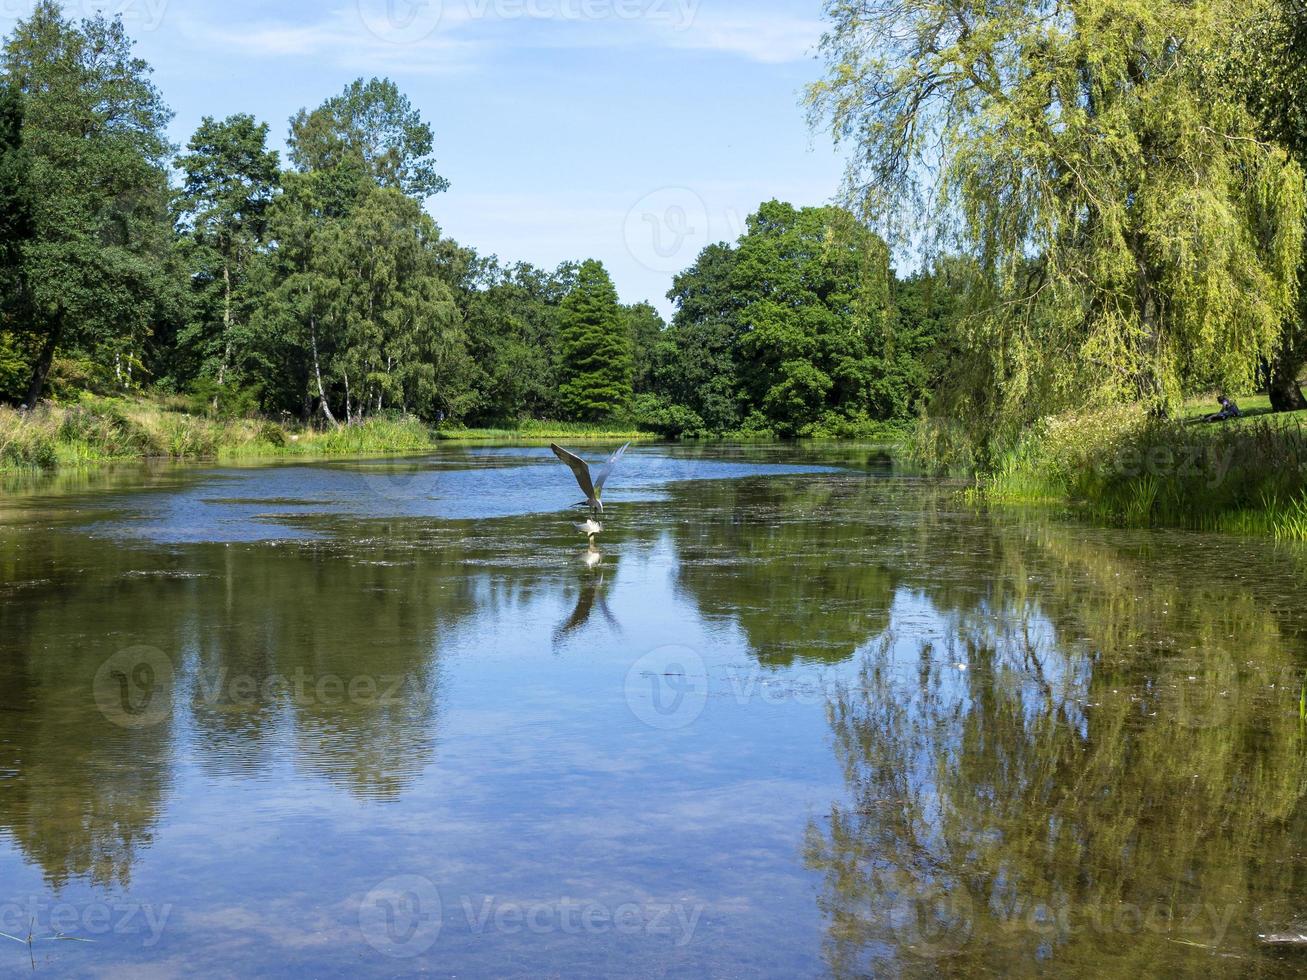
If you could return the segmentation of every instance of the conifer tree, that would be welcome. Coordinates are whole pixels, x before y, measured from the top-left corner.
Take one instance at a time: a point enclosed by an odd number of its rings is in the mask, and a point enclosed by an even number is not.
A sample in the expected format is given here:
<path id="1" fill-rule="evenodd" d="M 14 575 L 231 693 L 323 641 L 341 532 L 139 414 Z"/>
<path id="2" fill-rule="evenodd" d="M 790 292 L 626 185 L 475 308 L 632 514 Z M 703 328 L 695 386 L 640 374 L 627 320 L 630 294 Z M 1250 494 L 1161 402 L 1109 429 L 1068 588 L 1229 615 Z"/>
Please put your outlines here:
<path id="1" fill-rule="evenodd" d="M 631 341 L 627 321 L 608 273 L 599 261 L 589 260 L 581 265 L 575 287 L 564 300 L 561 307 L 559 344 L 561 356 L 559 402 L 563 414 L 570 419 L 593 421 L 611 417 L 629 405 L 632 395 Z"/>

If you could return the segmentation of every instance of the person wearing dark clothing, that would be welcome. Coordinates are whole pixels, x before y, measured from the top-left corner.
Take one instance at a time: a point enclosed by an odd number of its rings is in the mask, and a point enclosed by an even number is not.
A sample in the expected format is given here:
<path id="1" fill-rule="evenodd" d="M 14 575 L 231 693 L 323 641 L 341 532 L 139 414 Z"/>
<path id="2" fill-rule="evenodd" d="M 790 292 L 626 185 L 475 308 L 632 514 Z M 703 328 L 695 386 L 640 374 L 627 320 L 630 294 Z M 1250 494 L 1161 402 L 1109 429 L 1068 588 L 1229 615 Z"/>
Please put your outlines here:
<path id="1" fill-rule="evenodd" d="M 1218 398 L 1218 401 L 1221 406 L 1221 411 L 1207 417 L 1207 422 L 1215 422 L 1241 417 L 1241 412 L 1235 403 L 1227 397 L 1223 395 Z"/>

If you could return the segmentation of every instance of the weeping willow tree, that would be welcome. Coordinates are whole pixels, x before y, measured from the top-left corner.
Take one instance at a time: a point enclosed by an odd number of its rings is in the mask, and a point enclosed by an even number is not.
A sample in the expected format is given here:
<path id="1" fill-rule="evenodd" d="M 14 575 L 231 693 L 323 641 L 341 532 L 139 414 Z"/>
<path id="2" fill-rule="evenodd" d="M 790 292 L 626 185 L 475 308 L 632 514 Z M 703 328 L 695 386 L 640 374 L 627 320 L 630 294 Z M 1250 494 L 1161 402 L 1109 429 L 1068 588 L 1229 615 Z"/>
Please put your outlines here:
<path id="1" fill-rule="evenodd" d="M 1196 386 L 1246 387 L 1281 342 L 1282 325 L 1295 300 L 1304 211 L 1303 174 L 1280 148 L 1262 139 L 1244 101 L 1223 82 L 1218 67 L 1231 38 L 1264 12 L 1261 0 L 827 0 L 830 27 L 822 42 L 827 74 L 808 93 L 814 124 L 829 124 L 837 143 L 850 147 L 847 195 L 896 240 L 965 254 L 978 271 L 962 338 L 973 356 L 964 356 L 936 408 L 968 422 L 975 436 L 987 439 L 1039 415 L 1102 399 L 1138 401 L 1163 414 Z"/>
<path id="2" fill-rule="evenodd" d="M 1248 30 L 1232 39 L 1227 75 L 1230 86 L 1240 92 L 1261 126 L 1264 135 L 1284 148 L 1301 167 L 1307 159 L 1307 43 L 1307 0 L 1270 0 L 1265 14 L 1255 19 Z M 1268 374 L 1268 391 L 1273 409 L 1285 411 L 1307 409 L 1307 401 L 1297 383 L 1307 359 L 1307 301 L 1302 284 L 1307 281 L 1307 262 L 1300 266 L 1299 308 L 1286 324 L 1285 335 Z"/>

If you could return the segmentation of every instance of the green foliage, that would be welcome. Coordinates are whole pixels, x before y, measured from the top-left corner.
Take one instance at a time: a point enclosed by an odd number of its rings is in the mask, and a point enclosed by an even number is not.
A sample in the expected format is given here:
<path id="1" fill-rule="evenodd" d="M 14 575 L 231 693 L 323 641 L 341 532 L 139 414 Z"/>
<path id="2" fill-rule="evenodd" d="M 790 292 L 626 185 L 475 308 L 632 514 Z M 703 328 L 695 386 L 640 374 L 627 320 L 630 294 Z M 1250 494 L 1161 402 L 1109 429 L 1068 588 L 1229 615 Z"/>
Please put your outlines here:
<path id="1" fill-rule="evenodd" d="M 519 423 L 500 428 L 483 427 L 469 428 L 456 425 L 446 425 L 437 430 L 436 437 L 443 441 L 508 442 L 569 440 L 573 442 L 589 441 L 611 443 L 655 438 L 649 432 L 636 429 L 619 421 L 594 423 L 557 421 L 544 419 L 524 419 Z"/>
<path id="2" fill-rule="evenodd" d="M 815 119 L 829 118 L 836 138 L 851 145 L 849 192 L 867 214 L 903 237 L 914 231 L 930 242 L 955 243 L 980 271 L 954 396 L 940 408 L 969 423 L 976 439 L 1094 399 L 1141 401 L 1156 413 L 1172 410 L 1186 393 L 1202 386 L 1248 387 L 1260 363 L 1275 350 L 1294 296 L 1304 216 L 1303 173 L 1280 149 L 1259 140 L 1251 113 L 1215 70 L 1258 6 L 1226 0 L 1106 0 L 1051 6 L 1038 0 L 979 5 L 966 0 L 927 0 L 911 4 L 828 2 L 832 25 L 823 43 L 828 77 L 809 91 Z"/>
<path id="3" fill-rule="evenodd" d="M 82 464 L 100 461 L 151 458 L 187 459 L 225 457 L 252 457 L 281 454 L 308 455 L 356 455 L 429 450 L 434 443 L 433 432 L 415 417 L 379 416 L 358 424 L 317 432 L 310 430 L 291 431 L 272 421 L 242 419 L 218 420 L 171 408 L 163 403 L 136 398 L 84 396 L 69 406 L 46 404 L 25 413 L 0 407 L 0 469 Z"/>
<path id="4" fill-rule="evenodd" d="M 934 338 L 918 323 L 905 319 L 902 330 L 894 311 L 886 244 L 840 208 L 797 208 L 773 200 L 762 205 L 735 246 L 720 244 L 706 248 L 692 268 L 676 278 L 670 297 L 679 307 L 670 327 L 660 339 L 654 375 L 658 392 L 696 415 L 712 430 L 765 431 L 783 435 L 823 434 L 861 424 L 862 420 L 904 418 L 923 397 L 927 374 L 922 361 Z"/>
<path id="5" fill-rule="evenodd" d="M 56 430 L 49 420 L 40 413 L 21 412 L 5 407 L 0 407 L 0 468 L 53 468 L 58 461 Z"/>
<path id="6" fill-rule="evenodd" d="M 742 418 L 736 354 L 737 316 L 741 301 L 730 285 L 737 258 L 735 250 L 726 244 L 713 244 L 704 249 L 691 268 L 676 276 L 668 296 L 678 308 L 669 327 L 660 337 L 655 353 L 654 388 L 673 404 L 680 405 L 702 419 L 708 430 L 725 431 L 738 427 Z"/>
<path id="7" fill-rule="evenodd" d="M 512 424 L 527 417 L 548 418 L 556 412 L 558 381 L 557 337 L 560 304 L 575 280 L 575 267 L 566 264 L 551 274 L 523 262 L 504 267 L 493 257 L 482 259 L 468 256 L 467 269 L 460 283 L 458 301 L 463 312 L 467 351 L 477 376 L 470 382 L 477 401 L 468 413 L 468 421 L 473 425 Z"/>
<path id="8" fill-rule="evenodd" d="M 578 269 L 576 285 L 561 303 L 559 325 L 559 407 L 565 417 L 582 421 L 595 421 L 613 417 L 627 408 L 631 400 L 631 333 L 610 278 L 600 261 L 587 260 Z"/>
<path id="9" fill-rule="evenodd" d="M 659 344 L 666 326 L 661 316 L 649 303 L 640 303 L 623 308 L 631 340 L 632 374 L 633 391 L 637 394 L 651 392 L 654 388 Z"/>
<path id="10" fill-rule="evenodd" d="M 312 112 L 303 109 L 291 120 L 290 159 L 302 172 L 322 172 L 334 175 L 338 188 L 347 188 L 353 180 L 393 189 L 421 200 L 448 189 L 448 181 L 436 173 L 432 152 L 434 140 L 431 128 L 391 80 L 374 78 L 365 82 L 361 77 L 347 86 L 341 95 L 329 99 Z"/>
<path id="11" fill-rule="evenodd" d="M 252 309 L 261 298 L 249 283 L 249 270 L 266 241 L 266 216 L 279 180 L 279 154 L 266 148 L 268 126 L 243 113 L 220 121 L 205 117 L 177 163 L 185 182 L 175 204 L 182 254 L 192 287 L 187 319 L 169 349 L 168 365 L 176 375 L 195 378 L 194 383 L 211 391 L 216 409 L 230 380 L 237 385 L 254 374 L 257 339 L 250 326 Z"/>
<path id="12" fill-rule="evenodd" d="M 707 428 L 702 418 L 684 405 L 671 403 L 655 393 L 645 393 L 636 396 L 632 410 L 632 416 L 641 429 L 671 438 L 704 434 Z"/>
<path id="13" fill-rule="evenodd" d="M 31 373 L 27 348 L 31 346 L 30 324 L 25 314 L 21 251 L 32 235 L 32 207 L 30 177 L 30 158 L 23 146 L 23 101 L 20 91 L 8 84 L 0 83 L 0 398 L 19 399 L 25 391 Z"/>
<path id="14" fill-rule="evenodd" d="M 1285 416 L 1287 423 L 1273 423 L 1261 417 L 1221 424 L 1150 419 L 1138 408 L 1121 407 L 1044 419 L 1030 429 L 1012 449 L 999 456 L 991 472 L 981 477 L 971 495 L 977 501 L 1008 503 L 1072 502 L 1101 520 L 1137 527 L 1167 526 L 1261 534 L 1307 541 L 1302 515 L 1307 514 L 1307 432 L 1298 418 Z"/>
<path id="15" fill-rule="evenodd" d="M 33 206 L 31 238 L 21 248 L 21 269 L 27 324 L 37 343 L 31 397 L 39 396 L 54 356 L 60 349 L 81 352 L 113 364 L 119 385 L 131 386 L 154 321 L 178 299 L 178 283 L 169 270 L 171 237 L 166 219 L 168 143 L 163 130 L 171 115 L 149 79 L 149 66 L 134 56 L 121 22 L 97 16 L 74 26 L 53 2 L 42 0 L 28 19 L 19 22 L 5 43 L 2 65 L 8 80 L 26 97 L 21 139 L 31 162 L 27 177 Z"/>
<path id="16" fill-rule="evenodd" d="M 194 424 L 132 408 L 79 405 L 61 444 L 63 455 L 199 454 L 280 440 L 291 450 L 315 441 L 251 419 L 258 413 L 340 426 L 339 446 L 429 443 L 424 425 L 516 433 L 552 417 L 591 432 L 633 426 L 666 436 L 896 439 L 909 419 L 930 416 L 915 432 L 916 452 L 936 469 L 981 468 L 987 496 L 1103 497 L 1105 511 L 1141 521 L 1166 512 L 1178 490 L 1165 479 L 1121 483 L 1098 475 L 1097 459 L 1120 448 L 1115 419 L 1159 435 L 1142 420 L 1175 410 L 1184 394 L 1213 387 L 1246 390 L 1256 372 L 1293 376 L 1307 347 L 1296 307 L 1306 211 L 1302 169 L 1307 119 L 1298 96 L 1307 73 L 1307 32 L 1291 1 L 1088 0 L 1051 7 L 1040 0 L 829 3 L 828 78 L 811 90 L 813 111 L 854 147 L 849 186 L 856 210 L 763 202 L 737 242 L 709 245 L 671 285 L 672 323 L 646 303 L 623 305 L 600 262 L 566 263 L 551 272 L 480 256 L 442 236 L 423 203 L 448 185 L 435 170 L 433 130 L 392 81 L 364 78 L 291 120 L 288 171 L 267 146 L 268 126 L 244 114 L 204 119 L 176 163 L 182 187 L 169 190 L 168 111 L 119 21 L 97 17 L 76 23 L 45 0 L 4 41 L 0 83 L 0 398 L 50 392 L 62 402 L 154 386 L 206 418 Z M 1300 487 L 1254 476 L 1255 492 L 1217 506 L 1290 513 Z M 917 231 L 931 258 L 905 279 L 890 271 L 887 240 L 902 246 Z"/>
<path id="17" fill-rule="evenodd" d="M 865 412 L 887 418 L 906 412 L 906 399 L 896 398 L 893 389 L 899 379 L 886 363 L 887 339 L 890 334 L 888 252 L 883 242 L 856 222 L 849 213 L 837 208 L 802 209 L 771 201 L 750 218 L 748 232 L 740 241 L 730 284 L 743 302 L 738 314 L 740 375 L 748 403 L 761 410 L 775 430 L 789 435 L 819 422 L 828 412 L 849 417 Z"/>
<path id="18" fill-rule="evenodd" d="M 1302 167 L 1307 165 L 1307 108 L 1302 95 L 1307 89 L 1307 11 L 1298 0 L 1260 0 L 1252 5 L 1245 28 L 1232 36 L 1222 77 L 1226 84 L 1245 101 L 1258 124 L 1263 138 L 1277 143 Z M 1307 409 L 1298 381 L 1307 357 L 1307 263 L 1300 263 L 1298 307 L 1288 316 L 1280 343 L 1269 366 L 1269 391 L 1275 410 Z"/>
<path id="19" fill-rule="evenodd" d="M 267 145 L 268 127 L 247 114 L 204 118 L 175 163 L 182 180 L 169 209 L 165 170 L 171 150 L 161 134 L 169 115 L 118 21 L 71 22 L 48 0 L 7 39 L 4 74 L 15 94 L 0 103 L 0 197 L 14 202 L 0 231 L 0 250 L 16 256 L 0 310 L 0 384 L 17 399 L 28 375 L 66 401 L 85 391 L 114 395 L 153 381 L 156 392 L 189 395 L 192 410 L 232 421 L 261 413 L 354 426 L 393 410 L 440 424 L 516 428 L 533 417 L 628 425 L 633 415 L 649 430 L 672 435 L 735 432 L 754 438 L 788 435 L 835 437 L 871 431 L 879 419 L 906 417 L 923 398 L 931 375 L 925 361 L 940 332 L 925 306 L 896 317 L 885 244 L 841 209 L 799 209 L 774 201 L 763 205 L 738 244 L 710 246 L 673 285 L 676 319 L 669 328 L 649 303 L 622 305 L 603 265 L 566 263 L 553 272 L 481 257 L 443 237 L 421 202 L 448 185 L 434 170 L 432 129 L 392 81 L 363 79 L 291 120 L 288 172 Z M 36 202 L 27 235 L 21 201 Z M 89 112 L 94 124 L 84 146 L 80 127 Z"/>
<path id="20" fill-rule="evenodd" d="M 361 455 L 381 453 L 413 452 L 431 448 L 434 440 L 431 430 L 419 420 L 410 416 L 379 416 L 359 424 L 330 429 L 296 438 L 289 448 L 294 452 L 309 455 Z"/>
<path id="21" fill-rule="evenodd" d="M 389 187 L 370 188 L 346 220 L 328 226 L 318 245 L 313 268 L 325 294 L 325 313 L 320 324 L 335 351 L 326 373 L 343 388 L 347 421 L 390 406 L 415 410 L 429 417 L 461 413 L 467 396 L 462 381 L 465 372 L 460 323 L 452 292 L 440 271 L 439 229 L 416 201 Z"/>

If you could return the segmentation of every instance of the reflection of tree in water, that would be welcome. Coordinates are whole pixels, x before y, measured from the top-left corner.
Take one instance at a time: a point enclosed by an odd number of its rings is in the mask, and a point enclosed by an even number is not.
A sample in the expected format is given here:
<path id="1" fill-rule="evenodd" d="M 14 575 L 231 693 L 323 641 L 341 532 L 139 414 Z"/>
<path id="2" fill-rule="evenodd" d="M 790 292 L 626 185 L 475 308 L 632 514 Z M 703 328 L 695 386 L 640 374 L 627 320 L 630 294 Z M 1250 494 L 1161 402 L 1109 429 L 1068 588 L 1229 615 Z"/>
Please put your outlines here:
<path id="1" fill-rule="evenodd" d="M 364 799 L 394 799 L 433 758 L 440 639 L 471 615 L 513 605 L 537 590 L 558 590 L 558 567 L 531 564 L 537 542 L 505 545 L 498 533 L 451 525 L 420 531 L 399 522 L 366 525 L 367 537 L 276 545 L 197 545 L 176 553 L 126 548 L 114 542 L 59 532 L 0 537 L 1 652 L 7 677 L 0 691 L 0 827 L 58 884 L 78 875 L 100 882 L 127 881 L 138 850 L 149 845 L 174 765 L 175 734 L 189 727 L 188 747 L 209 774 L 245 776 L 272 766 L 277 748 L 289 734 L 296 766 L 322 775 Z M 97 709 L 92 682 L 104 660 L 123 648 L 143 644 L 164 652 L 177 667 L 168 723 L 132 731 L 115 726 Z"/>
<path id="2" fill-rule="evenodd" d="M 897 578 L 877 552 L 877 525 L 868 522 L 862 481 L 786 477 L 673 485 L 671 512 L 679 555 L 678 584 L 697 604 L 706 617 L 737 622 L 762 664 L 785 667 L 797 660 L 835 661 L 848 658 L 860 644 L 886 627 Z"/>
<path id="3" fill-rule="evenodd" d="M 190 680 L 191 710 L 201 735 L 201 757 L 210 769 L 244 772 L 267 763 L 268 743 L 287 723 L 296 738 L 296 764 L 340 782 L 360 797 L 394 799 L 432 757 L 436 687 L 435 655 L 440 633 L 474 610 L 473 585 L 458 557 L 445 547 L 415 548 L 410 534 L 374 528 L 365 542 L 325 542 L 296 548 L 226 549 L 222 587 L 201 592 L 190 616 L 205 629 L 194 641 L 199 656 Z"/>
<path id="4" fill-rule="evenodd" d="M 128 884 L 135 854 L 149 845 L 169 782 L 173 737 L 169 725 L 127 730 L 112 723 L 97 709 L 92 682 L 105 658 L 133 642 L 161 646 L 167 632 L 162 623 L 126 611 L 113 574 L 105 581 L 79 574 L 86 551 L 74 536 L 50 535 L 36 545 L 15 535 L 0 536 L 0 558 L 5 592 L 0 598 L 0 661 L 5 675 L 0 687 L 0 829 L 39 865 L 53 888 L 79 876 L 101 885 Z M 176 583 L 141 578 L 129 586 L 146 604 L 168 592 Z M 116 573 L 128 571 L 129 556 L 114 559 Z"/>
<path id="5" fill-rule="evenodd" d="M 828 706 L 836 748 L 850 795 L 809 831 L 805 858 L 825 878 L 819 904 L 829 923 L 827 957 L 834 974 L 1032 974 L 1051 968 L 1087 975 L 1201 975 L 1249 966 L 1229 956 L 1260 960 L 1256 931 L 1288 921 L 1296 910 L 1282 904 L 1304 886 L 1298 842 L 1304 829 L 1304 731 L 1297 714 L 1296 662 L 1275 615 L 1190 562 L 1132 564 L 1124 554 L 1091 545 L 1073 530 L 1045 529 L 1034 535 L 1002 531 L 988 597 L 957 610 L 957 648 L 946 658 L 928 649 L 905 664 L 902 649 L 888 641 L 865 655 L 857 681 Z"/>

